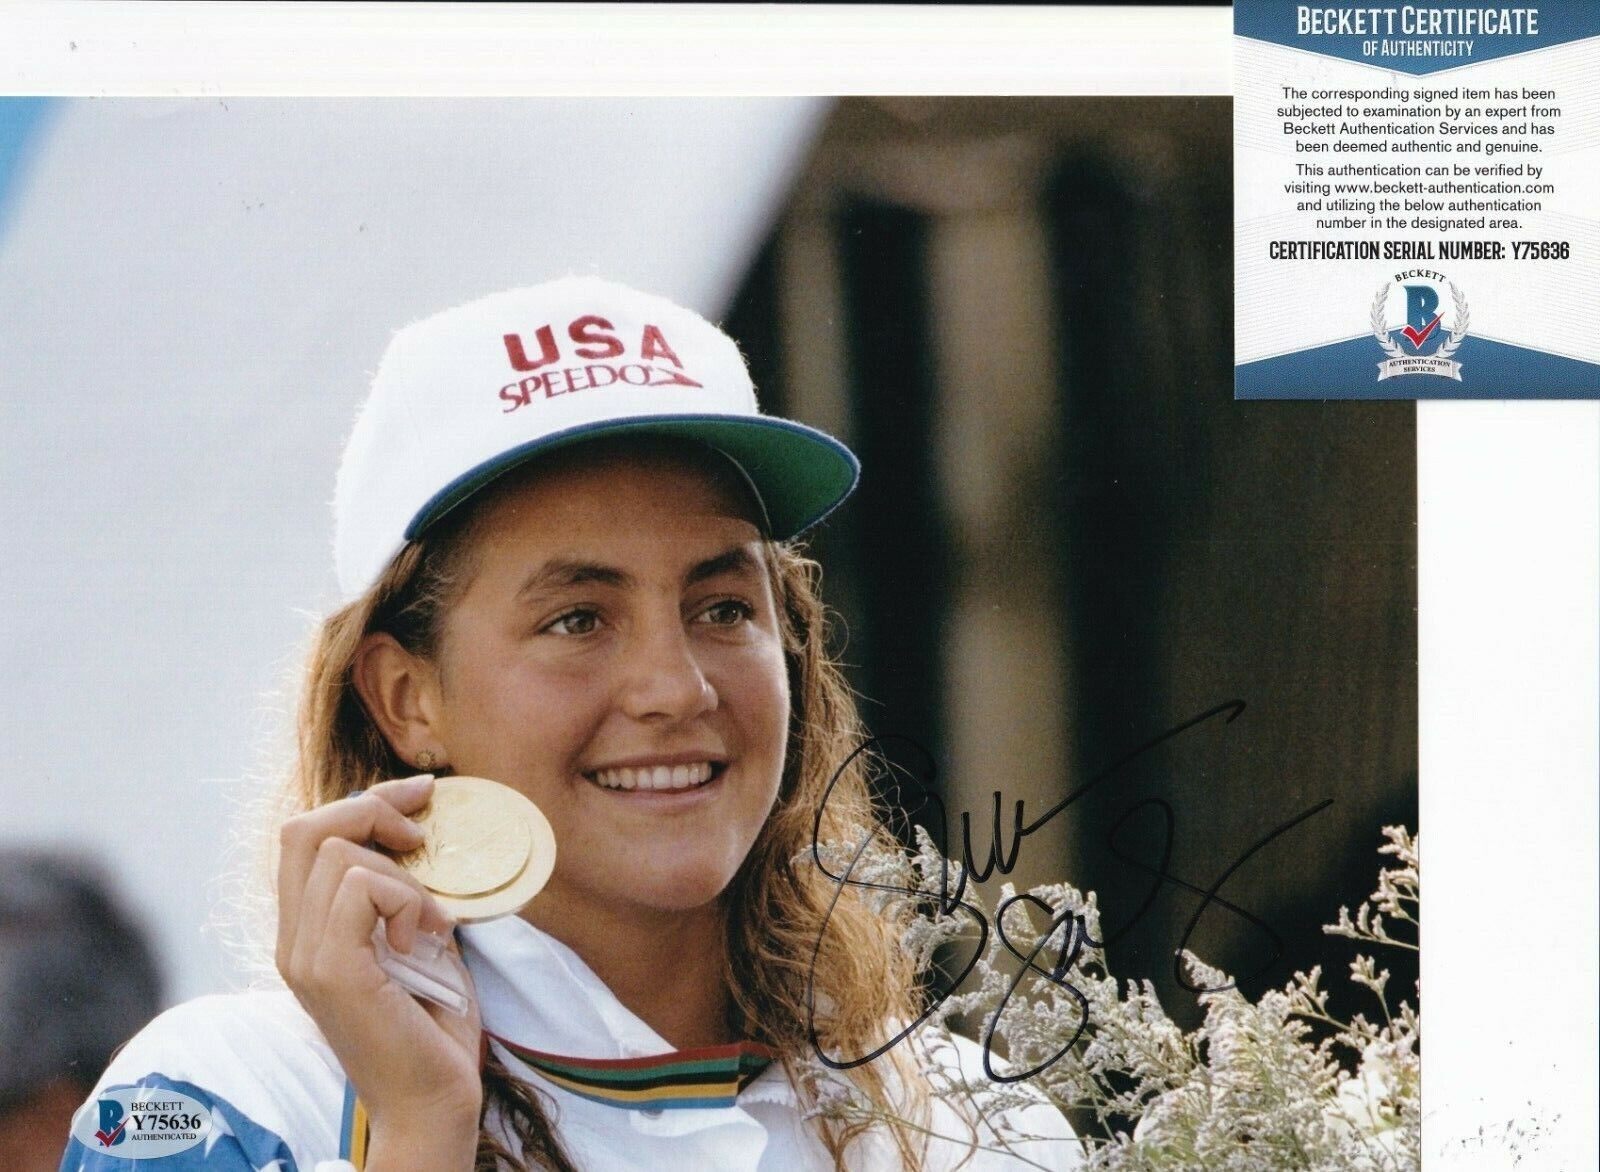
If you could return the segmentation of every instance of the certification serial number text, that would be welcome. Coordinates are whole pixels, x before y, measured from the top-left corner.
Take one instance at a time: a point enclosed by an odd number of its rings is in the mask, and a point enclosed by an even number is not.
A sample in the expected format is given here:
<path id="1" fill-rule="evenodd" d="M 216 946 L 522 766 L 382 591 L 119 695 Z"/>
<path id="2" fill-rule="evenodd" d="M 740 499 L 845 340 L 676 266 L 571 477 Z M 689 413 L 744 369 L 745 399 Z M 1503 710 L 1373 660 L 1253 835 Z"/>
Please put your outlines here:
<path id="1" fill-rule="evenodd" d="M 1269 242 L 1267 252 L 1271 260 L 1500 260 L 1505 258 L 1505 244 L 1498 240 L 1467 239 L 1399 240 L 1375 241 L 1340 240 L 1276 240 Z M 1564 241 L 1510 241 L 1511 259 L 1516 260 L 1565 260 L 1571 257 L 1570 242 Z"/>
<path id="2" fill-rule="evenodd" d="M 1511 241 L 1513 259 L 1539 260 L 1550 259 L 1566 260 L 1571 255 L 1568 241 Z"/>

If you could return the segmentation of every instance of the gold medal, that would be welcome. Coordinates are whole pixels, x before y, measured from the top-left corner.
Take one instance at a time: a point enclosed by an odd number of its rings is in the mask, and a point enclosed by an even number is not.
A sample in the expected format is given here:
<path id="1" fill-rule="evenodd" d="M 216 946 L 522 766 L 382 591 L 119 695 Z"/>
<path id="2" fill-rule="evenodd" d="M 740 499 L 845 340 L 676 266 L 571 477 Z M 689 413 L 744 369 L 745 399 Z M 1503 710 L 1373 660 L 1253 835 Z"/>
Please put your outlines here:
<path id="1" fill-rule="evenodd" d="M 538 806 L 516 790 L 484 778 L 452 776 L 436 779 L 432 801 L 414 818 L 426 836 L 421 847 L 396 857 L 398 862 L 434 894 L 441 906 L 463 924 L 488 920 L 520 910 L 543 888 L 553 869 L 556 848 L 552 829 Z"/>

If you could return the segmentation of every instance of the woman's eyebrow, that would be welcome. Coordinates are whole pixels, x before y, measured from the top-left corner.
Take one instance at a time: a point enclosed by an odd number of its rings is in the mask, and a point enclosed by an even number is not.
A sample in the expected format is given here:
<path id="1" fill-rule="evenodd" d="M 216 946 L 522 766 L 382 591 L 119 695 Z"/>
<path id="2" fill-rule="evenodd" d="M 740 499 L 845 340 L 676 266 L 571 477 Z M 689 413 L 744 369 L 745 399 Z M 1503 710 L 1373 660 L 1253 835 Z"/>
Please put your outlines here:
<path id="1" fill-rule="evenodd" d="M 529 574 L 517 591 L 516 597 L 520 598 L 539 593 L 584 584 L 598 584 L 621 587 L 629 585 L 634 579 L 623 570 L 598 563 L 561 559 L 553 559 L 542 564 Z"/>
<path id="2" fill-rule="evenodd" d="M 596 584 L 624 588 L 634 584 L 634 577 L 620 568 L 595 562 L 558 558 L 547 561 L 536 568 L 525 578 L 517 590 L 516 597 L 520 598 L 579 585 Z M 759 562 L 746 546 L 738 546 L 694 564 L 685 574 L 685 584 L 691 585 L 723 575 L 760 574 Z"/>
<path id="3" fill-rule="evenodd" d="M 691 585 L 722 575 L 741 574 L 760 574 L 760 569 L 757 560 L 751 553 L 748 546 L 740 545 L 696 564 L 686 574 L 685 583 Z"/>

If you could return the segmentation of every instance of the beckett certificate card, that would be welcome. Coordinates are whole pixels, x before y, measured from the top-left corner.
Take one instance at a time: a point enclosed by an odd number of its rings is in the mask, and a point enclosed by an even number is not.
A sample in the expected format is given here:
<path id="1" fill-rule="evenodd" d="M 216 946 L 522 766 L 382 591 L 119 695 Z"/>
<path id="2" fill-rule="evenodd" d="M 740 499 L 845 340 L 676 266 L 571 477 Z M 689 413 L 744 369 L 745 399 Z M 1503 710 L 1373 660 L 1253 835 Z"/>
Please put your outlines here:
<path id="1" fill-rule="evenodd" d="M 1524 7 L 1462 2 L 1411 4 L 1237 0 L 1235 7 L 1235 392 L 1237 398 L 1600 398 L 1600 82 L 1600 5 L 1593 0 L 1542 0 Z"/>

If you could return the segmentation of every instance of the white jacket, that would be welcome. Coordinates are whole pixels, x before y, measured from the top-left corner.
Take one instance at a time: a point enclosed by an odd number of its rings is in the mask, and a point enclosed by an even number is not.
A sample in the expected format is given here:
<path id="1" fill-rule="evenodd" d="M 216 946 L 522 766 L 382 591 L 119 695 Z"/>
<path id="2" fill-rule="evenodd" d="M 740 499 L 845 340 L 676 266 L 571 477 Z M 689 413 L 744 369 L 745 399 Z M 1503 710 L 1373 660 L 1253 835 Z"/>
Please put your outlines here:
<path id="1" fill-rule="evenodd" d="M 117 1056 L 86 1104 L 91 1108 L 106 1089 L 133 1085 L 179 1091 L 206 1104 L 214 1121 L 210 1136 L 186 1152 L 151 1160 L 127 1160 L 114 1147 L 100 1152 L 74 1139 L 63 1156 L 61 1172 L 186 1172 L 193 1167 L 233 1172 L 347 1172 L 347 1081 L 333 1053 L 290 992 L 266 990 L 199 998 L 160 1015 Z M 773 1063 L 743 1090 L 734 1107 L 637 1110 L 591 1101 L 552 1083 L 493 1042 L 508 1068 L 548 1095 L 559 1139 L 577 1167 L 605 1172 L 669 1172 L 680 1169 L 768 1172 L 831 1172 L 833 1165 L 779 1063 Z M 460 929 L 464 954 L 474 978 L 486 1030 L 534 1050 L 586 1058 L 628 1058 L 666 1053 L 673 1049 L 614 996 L 573 951 L 516 917 Z M 973 1123 L 944 1101 L 934 1099 L 930 1131 L 951 1138 L 931 1140 L 922 1168 L 994 1172 L 1033 1168 L 1064 1170 L 1081 1166 L 1081 1151 L 1064 1117 L 1045 1102 L 1004 1112 L 1000 1131 L 1043 1137 L 1001 1149 L 990 1120 Z M 887 1135 L 870 1135 L 850 1153 L 851 1169 L 899 1170 L 899 1154 Z M 956 1049 L 943 1048 L 968 1076 L 981 1069 L 978 1047 L 959 1038 Z"/>

